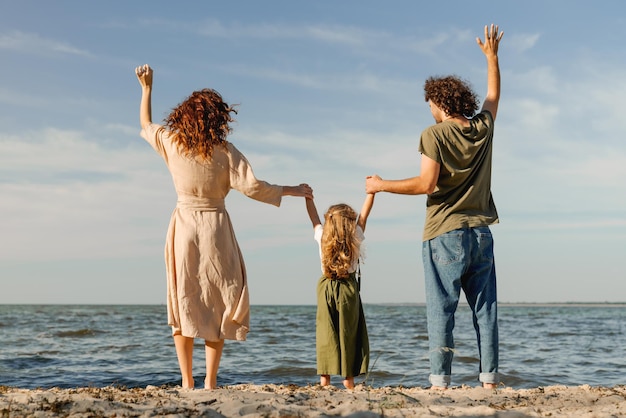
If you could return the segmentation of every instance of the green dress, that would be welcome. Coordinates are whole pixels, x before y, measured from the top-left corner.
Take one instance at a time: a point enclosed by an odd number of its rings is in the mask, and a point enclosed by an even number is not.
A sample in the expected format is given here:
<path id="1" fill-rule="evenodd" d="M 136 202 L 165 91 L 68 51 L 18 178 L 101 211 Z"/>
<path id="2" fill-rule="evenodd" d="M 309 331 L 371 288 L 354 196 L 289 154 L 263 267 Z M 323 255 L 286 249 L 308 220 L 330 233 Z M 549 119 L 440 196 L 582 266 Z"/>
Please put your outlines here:
<path id="1" fill-rule="evenodd" d="M 369 362 L 369 342 L 365 318 L 359 293 L 357 281 L 353 273 L 348 279 L 332 279 L 322 276 L 319 280 L 317 287 L 316 342 L 317 366 L 317 374 L 322 375 L 339 375 L 345 377 L 352 377 L 367 373 Z"/>
<path id="2" fill-rule="evenodd" d="M 369 364 L 369 342 L 365 318 L 355 273 L 351 273 L 347 279 L 334 279 L 323 276 L 319 279 L 317 287 L 316 342 L 317 370 L 318 375 L 338 375 L 347 378 L 367 373 Z M 315 240 L 321 243 L 322 225 L 317 225 L 315 232 Z M 357 227 L 358 240 L 362 241 L 364 237 L 361 228 Z"/>

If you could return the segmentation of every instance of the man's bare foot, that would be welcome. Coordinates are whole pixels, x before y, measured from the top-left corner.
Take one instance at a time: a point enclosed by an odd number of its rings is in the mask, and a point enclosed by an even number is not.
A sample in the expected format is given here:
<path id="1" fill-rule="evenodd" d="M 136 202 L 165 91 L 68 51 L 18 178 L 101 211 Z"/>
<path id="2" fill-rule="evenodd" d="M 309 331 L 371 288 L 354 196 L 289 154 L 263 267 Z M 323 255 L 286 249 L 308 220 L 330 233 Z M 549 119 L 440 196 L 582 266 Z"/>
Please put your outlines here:
<path id="1" fill-rule="evenodd" d="M 344 387 L 348 389 L 354 389 L 354 377 L 350 377 L 343 380 Z"/>
<path id="2" fill-rule="evenodd" d="M 330 384 L 330 376 L 328 375 L 321 375 L 320 378 L 320 385 L 323 386 L 329 386 Z"/>
<path id="3" fill-rule="evenodd" d="M 483 388 L 490 389 L 497 389 L 498 384 L 494 383 L 483 383 Z"/>

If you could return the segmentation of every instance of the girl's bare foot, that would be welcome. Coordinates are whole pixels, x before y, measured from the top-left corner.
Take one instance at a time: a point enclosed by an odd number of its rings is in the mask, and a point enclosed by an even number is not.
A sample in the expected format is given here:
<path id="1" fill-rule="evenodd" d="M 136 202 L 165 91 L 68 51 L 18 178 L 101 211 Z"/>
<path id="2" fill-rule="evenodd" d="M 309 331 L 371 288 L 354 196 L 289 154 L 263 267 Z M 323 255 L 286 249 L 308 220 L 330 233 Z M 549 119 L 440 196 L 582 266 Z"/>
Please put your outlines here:
<path id="1" fill-rule="evenodd" d="M 344 383 L 345 388 L 349 389 L 353 389 L 354 387 L 354 378 L 352 377 L 350 377 L 343 380 L 343 385 Z"/>
<path id="2" fill-rule="evenodd" d="M 497 389 L 497 386 L 499 386 L 495 383 L 483 383 L 483 388 L 490 389 Z"/>
<path id="3" fill-rule="evenodd" d="M 323 386 L 329 386 L 330 384 L 330 375 L 321 375 L 320 378 L 320 385 Z"/>
<path id="4" fill-rule="evenodd" d="M 211 390 L 216 389 L 217 389 L 217 383 L 215 382 L 211 382 L 210 380 L 206 379 L 205 380 L 205 389 Z"/>

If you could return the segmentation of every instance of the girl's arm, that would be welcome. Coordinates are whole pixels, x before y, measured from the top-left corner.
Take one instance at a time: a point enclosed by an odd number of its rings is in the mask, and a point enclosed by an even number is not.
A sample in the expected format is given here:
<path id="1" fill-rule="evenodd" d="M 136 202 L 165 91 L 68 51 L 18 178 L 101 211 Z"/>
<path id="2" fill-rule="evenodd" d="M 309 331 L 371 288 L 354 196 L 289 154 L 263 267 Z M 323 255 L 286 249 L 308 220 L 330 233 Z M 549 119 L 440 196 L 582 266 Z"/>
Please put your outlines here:
<path id="1" fill-rule="evenodd" d="M 360 214 L 357 221 L 357 225 L 360 226 L 363 231 L 365 231 L 366 223 L 374 202 L 374 198 L 375 194 L 371 193 L 368 193 L 363 204 Z"/>
<path id="2" fill-rule="evenodd" d="M 153 70 L 146 64 L 136 68 L 135 72 L 142 89 L 142 95 L 140 105 L 140 124 L 143 129 L 152 122 L 151 111 L 151 95 L 153 76 Z"/>
<path id="3" fill-rule="evenodd" d="M 307 211 L 314 228 L 318 225 L 322 224 L 321 223 L 319 217 L 313 198 L 306 198 L 305 201 L 306 201 L 306 205 Z"/>

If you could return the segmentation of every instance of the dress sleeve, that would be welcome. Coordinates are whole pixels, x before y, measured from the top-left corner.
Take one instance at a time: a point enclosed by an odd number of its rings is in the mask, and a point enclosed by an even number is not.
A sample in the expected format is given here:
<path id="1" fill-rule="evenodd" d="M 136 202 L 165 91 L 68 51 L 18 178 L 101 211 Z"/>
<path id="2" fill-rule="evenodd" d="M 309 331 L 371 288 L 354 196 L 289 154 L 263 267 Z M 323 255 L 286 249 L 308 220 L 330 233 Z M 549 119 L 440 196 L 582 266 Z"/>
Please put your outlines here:
<path id="1" fill-rule="evenodd" d="M 167 158 L 165 148 L 163 142 L 163 130 L 161 125 L 152 123 L 143 128 L 140 132 L 140 136 L 144 138 L 163 158 Z"/>
<path id="2" fill-rule="evenodd" d="M 283 190 L 282 186 L 271 184 L 256 178 L 254 174 L 251 166 L 245 156 L 232 144 L 228 142 L 228 147 L 230 158 L 230 182 L 232 188 L 253 199 L 276 206 L 280 206 Z"/>

